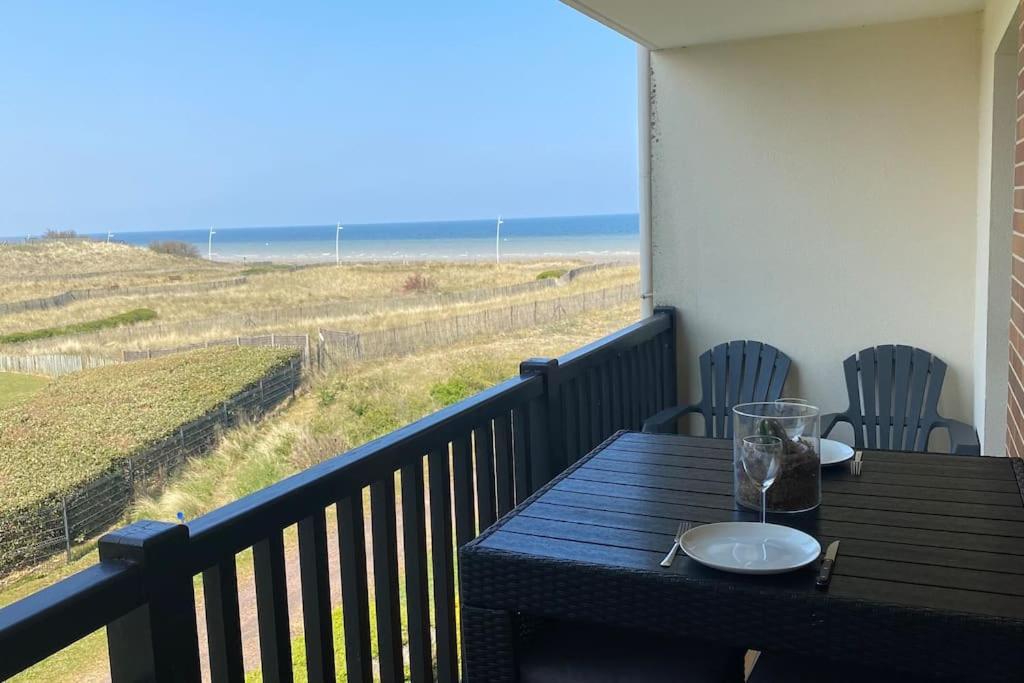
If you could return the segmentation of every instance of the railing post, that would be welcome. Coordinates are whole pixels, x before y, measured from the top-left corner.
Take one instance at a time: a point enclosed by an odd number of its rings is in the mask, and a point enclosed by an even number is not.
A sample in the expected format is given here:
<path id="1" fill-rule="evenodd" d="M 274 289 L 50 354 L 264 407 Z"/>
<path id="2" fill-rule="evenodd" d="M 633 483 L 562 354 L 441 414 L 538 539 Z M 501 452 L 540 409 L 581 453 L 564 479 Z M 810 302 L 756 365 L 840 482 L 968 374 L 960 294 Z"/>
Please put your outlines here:
<path id="1" fill-rule="evenodd" d="M 520 375 L 524 377 L 536 375 L 540 375 L 544 382 L 543 396 L 540 401 L 531 402 L 529 412 L 529 451 L 531 458 L 530 470 L 531 474 L 531 490 L 535 490 L 549 481 L 567 466 L 564 444 L 564 431 L 562 423 L 559 368 L 557 359 L 531 358 L 520 363 Z"/>
<path id="2" fill-rule="evenodd" d="M 107 625 L 107 635 L 112 683 L 128 681 L 200 681 L 200 667 L 195 604 L 192 576 L 187 564 L 188 527 L 184 525 L 149 521 L 140 521 L 104 536 L 99 541 L 100 561 L 125 561 L 140 565 L 146 604 Z"/>
<path id="3" fill-rule="evenodd" d="M 668 336 L 665 373 L 669 379 L 667 386 L 666 396 L 667 406 L 673 406 L 677 404 L 678 383 L 676 349 L 677 345 L 676 308 L 672 306 L 663 305 L 654 307 L 654 315 L 666 315 L 670 323 L 670 328 Z"/>

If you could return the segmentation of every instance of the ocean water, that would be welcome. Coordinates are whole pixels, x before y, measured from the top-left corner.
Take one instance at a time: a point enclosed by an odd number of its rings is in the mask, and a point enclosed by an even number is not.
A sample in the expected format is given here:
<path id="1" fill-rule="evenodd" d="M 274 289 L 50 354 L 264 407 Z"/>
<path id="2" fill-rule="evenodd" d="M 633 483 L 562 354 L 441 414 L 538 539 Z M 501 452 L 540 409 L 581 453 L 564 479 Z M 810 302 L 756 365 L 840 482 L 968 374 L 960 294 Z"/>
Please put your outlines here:
<path id="1" fill-rule="evenodd" d="M 495 258 L 495 219 L 481 220 L 342 225 L 340 250 L 342 261 L 417 260 L 489 260 Z M 503 259 L 550 258 L 581 258 L 591 260 L 615 260 L 635 257 L 639 251 L 638 218 L 636 214 L 504 219 L 501 228 L 501 255 Z M 214 228 L 212 255 L 216 261 L 330 262 L 335 260 L 335 225 L 237 228 Z M 205 257 L 208 252 L 208 229 L 114 233 L 113 239 L 136 245 L 146 245 L 155 240 L 179 240 L 194 244 Z"/>

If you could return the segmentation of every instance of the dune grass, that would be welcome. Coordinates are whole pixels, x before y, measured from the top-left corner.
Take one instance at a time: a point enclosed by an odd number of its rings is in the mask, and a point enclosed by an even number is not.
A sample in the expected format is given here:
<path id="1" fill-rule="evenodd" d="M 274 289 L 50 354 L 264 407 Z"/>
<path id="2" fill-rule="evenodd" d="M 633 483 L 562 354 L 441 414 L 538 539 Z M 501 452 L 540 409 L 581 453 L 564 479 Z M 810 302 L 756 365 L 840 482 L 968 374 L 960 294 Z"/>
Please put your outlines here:
<path id="1" fill-rule="evenodd" d="M 414 294 L 390 294 L 386 291 L 371 293 L 368 302 L 369 312 L 336 313 L 320 311 L 314 313 L 297 310 L 298 305 L 281 307 L 250 305 L 230 312 L 229 317 L 212 319 L 189 315 L 197 311 L 180 310 L 185 301 L 194 301 L 194 297 L 162 297 L 159 304 L 160 321 L 119 329 L 33 343 L 24 348 L 29 353 L 85 353 L 117 357 L 123 349 L 151 349 L 170 348 L 196 342 L 257 334 L 316 334 L 318 328 L 361 332 L 415 324 L 424 320 L 467 314 L 488 308 L 562 297 L 585 291 L 635 282 L 638 276 L 636 266 L 624 266 L 585 274 L 568 284 L 487 299 L 457 303 L 438 304 Z M 209 298 L 241 296 L 250 288 L 249 284 L 209 294 Z M 254 325 L 243 311 L 254 311 L 264 315 L 275 314 L 268 320 Z M 77 315 L 77 308 L 68 307 L 61 315 L 68 316 Z M 533 279 L 527 272 L 522 272 L 520 282 Z M 373 301 L 380 301 L 380 308 L 373 308 Z M 403 304 L 399 309 L 393 305 L 396 300 Z M 311 302 L 315 306 L 327 300 Z M 441 287 L 442 280 L 434 280 Z M 449 282 L 445 288 L 455 286 Z"/>
<path id="2" fill-rule="evenodd" d="M 47 378 L 35 375 L 15 373 L 0 372 L 0 409 L 10 406 L 25 400 L 42 388 L 48 382 Z"/>
<path id="3" fill-rule="evenodd" d="M 243 313 L 247 311 L 315 305 L 324 303 L 392 298 L 415 298 L 422 293 L 404 288 L 410 277 L 420 274 L 432 282 L 431 294 L 509 285 L 534 280 L 537 274 L 554 266 L 566 268 L 579 264 L 539 262 L 495 265 L 482 263 L 366 264 L 348 264 L 341 266 L 320 266 L 296 269 L 275 267 L 246 275 L 248 281 L 243 285 L 206 292 L 189 292 L 107 297 L 73 302 L 63 307 L 14 313 L 3 317 L 5 330 L 17 330 L 51 326 L 65 322 L 99 318 L 133 307 L 152 306 L 158 308 L 163 321 L 193 320 L 218 315 Z"/>
<path id="4" fill-rule="evenodd" d="M 119 327 L 157 319 L 157 312 L 149 308 L 139 308 L 103 318 L 53 327 L 11 333 L 0 335 L 0 344 L 13 344 L 44 339 L 99 331 L 105 329 Z"/>
<path id="5" fill-rule="evenodd" d="M 85 240 L 42 240 L 21 244 L 0 244 L 0 301 L 14 301 L 48 296 L 73 289 L 165 284 L 186 281 L 223 279 L 238 273 L 241 269 L 237 266 L 158 253 L 142 248 L 122 244 Z"/>
<path id="6" fill-rule="evenodd" d="M 516 374 L 520 360 L 531 356 L 558 356 L 629 324 L 637 318 L 636 306 L 628 305 L 586 314 L 533 329 L 402 358 L 368 362 L 318 379 L 314 387 L 275 418 L 231 431 L 212 455 L 188 463 L 174 482 L 155 497 L 139 499 L 133 517 L 173 521 L 178 510 L 192 518 L 330 457 L 376 438 Z"/>

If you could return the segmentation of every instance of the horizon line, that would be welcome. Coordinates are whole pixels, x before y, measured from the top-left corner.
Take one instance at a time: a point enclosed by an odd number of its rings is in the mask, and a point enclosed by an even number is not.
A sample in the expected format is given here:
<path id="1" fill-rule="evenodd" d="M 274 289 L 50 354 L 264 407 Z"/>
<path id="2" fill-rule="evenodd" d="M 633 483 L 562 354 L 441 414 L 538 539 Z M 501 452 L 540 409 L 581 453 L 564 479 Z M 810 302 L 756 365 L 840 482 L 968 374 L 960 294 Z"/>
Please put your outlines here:
<path id="1" fill-rule="evenodd" d="M 251 230 L 285 228 L 332 227 L 337 224 L 337 220 L 330 223 L 287 224 L 269 225 L 218 227 L 216 223 L 211 226 L 180 228 L 150 228 L 114 231 L 103 229 L 91 229 L 78 232 L 82 235 L 97 235 L 112 232 L 116 235 L 155 232 L 182 231 L 205 231 L 212 227 L 218 230 Z M 464 223 L 497 220 L 497 215 L 487 217 L 460 219 L 427 219 L 400 221 L 352 222 L 349 226 L 406 225 L 414 225 L 426 223 Z M 501 215 L 502 221 L 558 218 L 580 218 L 602 216 L 638 216 L 638 212 L 621 212 L 586 214 L 572 214 L 517 216 Z M 75 228 L 50 228 L 34 233 L 16 233 L 9 235 L 0 235 L 0 237 L 16 237 L 41 235 L 48 230 L 75 230 Z M 345 222 L 341 221 L 342 227 L 345 227 Z"/>

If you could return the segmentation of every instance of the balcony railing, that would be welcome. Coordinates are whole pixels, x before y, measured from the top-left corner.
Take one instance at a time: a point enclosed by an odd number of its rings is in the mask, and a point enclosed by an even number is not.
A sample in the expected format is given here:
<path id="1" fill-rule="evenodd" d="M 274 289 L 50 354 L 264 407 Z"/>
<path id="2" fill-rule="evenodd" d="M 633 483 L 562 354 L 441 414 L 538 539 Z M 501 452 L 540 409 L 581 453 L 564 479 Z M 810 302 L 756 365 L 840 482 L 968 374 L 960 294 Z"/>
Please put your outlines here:
<path id="1" fill-rule="evenodd" d="M 182 525 L 140 521 L 101 538 L 99 563 L 0 611 L 0 679 L 18 673 L 105 625 L 112 680 L 199 680 L 201 666 L 193 579 L 201 574 L 210 672 L 214 682 L 244 679 L 236 554 L 251 547 L 253 554 L 260 654 L 264 680 L 292 680 L 293 670 L 285 564 L 284 529 L 297 524 L 305 655 L 309 681 L 335 680 L 336 671 L 346 671 L 350 681 L 371 681 L 375 659 L 381 680 L 457 681 L 459 665 L 456 626 L 455 547 L 468 541 L 582 455 L 619 429 L 639 429 L 644 419 L 675 402 L 675 337 L 672 309 L 659 309 L 653 316 L 558 359 L 533 359 L 522 363 L 520 376 Z M 341 576 L 345 661 L 335 661 L 329 569 L 327 509 L 335 507 Z M 368 578 L 363 493 L 368 488 L 373 582 Z M 370 600 L 376 610 L 376 657 L 371 652 Z M 399 581 L 404 581 L 405 620 L 400 609 Z"/>

